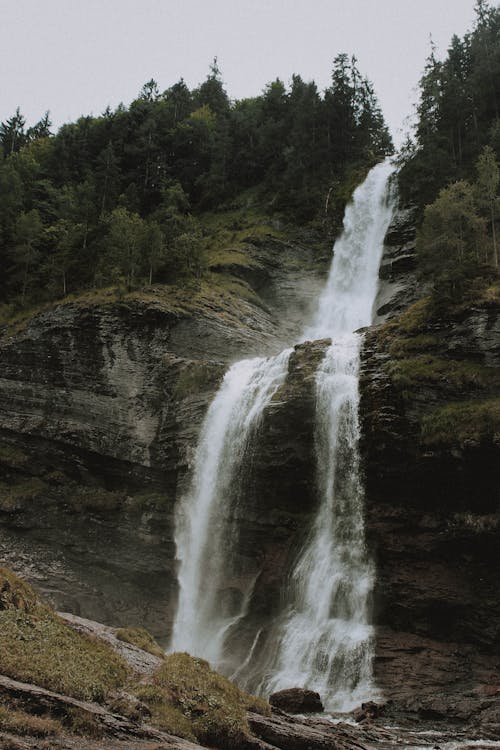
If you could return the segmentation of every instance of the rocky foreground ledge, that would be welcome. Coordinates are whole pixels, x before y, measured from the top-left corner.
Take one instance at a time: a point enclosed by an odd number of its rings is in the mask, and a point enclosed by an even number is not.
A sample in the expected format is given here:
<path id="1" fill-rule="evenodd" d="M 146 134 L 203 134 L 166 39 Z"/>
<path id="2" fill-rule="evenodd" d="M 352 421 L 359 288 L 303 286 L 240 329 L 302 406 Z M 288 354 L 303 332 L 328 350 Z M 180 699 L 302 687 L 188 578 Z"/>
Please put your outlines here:
<path id="1" fill-rule="evenodd" d="M 61 692 L 0 674 L 0 748 L 7 750 L 52 750 L 192 750 L 203 747 L 251 750 L 361 750 L 399 748 L 452 748 L 456 750 L 497 746 L 500 735 L 500 689 L 483 699 L 481 712 L 472 715 L 465 710 L 468 704 L 466 695 L 454 715 L 440 705 L 439 699 L 415 701 L 412 706 L 390 700 L 387 704 L 366 703 L 346 717 L 332 717 L 323 713 L 319 694 L 295 688 L 272 695 L 269 703 L 247 696 L 211 670 L 206 663 L 185 655 L 179 655 L 186 665 L 203 668 L 203 685 L 191 686 L 191 694 L 181 694 L 181 682 L 173 680 L 163 694 L 153 692 L 164 683 L 156 679 L 166 661 L 151 641 L 144 641 L 144 649 L 130 642 L 145 635 L 133 629 L 125 631 L 69 614 L 58 613 L 57 624 L 87 644 L 104 644 L 128 669 L 127 681 L 99 700 L 83 700 Z M 4 573 L 0 586 L 0 620 L 6 619 L 8 629 L 9 614 L 22 621 L 33 618 L 34 608 L 39 606 L 30 589 Z M 237 699 L 250 700 L 250 709 L 228 717 L 216 689 L 221 684 L 228 704 Z M 182 705 L 191 722 L 176 723 L 173 705 Z M 201 728 L 209 740 L 202 743 L 184 736 Z M 162 713 L 157 709 L 166 696 L 172 710 Z M 42 620 L 48 610 L 36 610 L 35 617 Z M 42 681 L 55 679 L 53 674 L 42 676 Z M 36 638 L 37 622 L 30 620 Z M 210 710 L 219 700 L 220 705 L 210 715 Z"/>
<path id="2" fill-rule="evenodd" d="M 30 586 L 7 569 L 0 568 L 0 749 L 12 750 L 64 748 L 79 750 L 119 750 L 174 748 L 184 750 L 200 747 L 253 750 L 326 750 L 361 750 L 367 746 L 363 740 L 363 730 L 319 719 L 294 717 L 270 706 L 265 700 L 247 694 L 210 668 L 206 661 L 183 654 L 165 655 L 146 630 L 135 628 L 113 628 L 72 615 L 57 613 L 44 603 Z"/>
<path id="3" fill-rule="evenodd" d="M 152 726 L 147 719 L 130 718 L 110 710 L 97 703 L 85 702 L 29 684 L 16 681 L 0 675 L 0 701 L 16 705 L 15 716 L 31 716 L 31 728 L 28 721 L 9 732 L 0 730 L 0 747 L 6 750 L 28 750 L 32 748 L 70 750 L 193 750 L 206 746 L 180 738 Z M 248 711 L 246 717 L 250 733 L 234 742 L 228 737 L 216 747 L 241 748 L 245 750 L 366 750 L 377 748 L 384 750 L 395 747 L 439 749 L 444 746 L 459 750 L 479 749 L 499 746 L 497 729 L 486 732 L 474 726 L 439 725 L 429 719 L 403 726 L 385 725 L 383 721 L 384 709 L 370 702 L 357 710 L 358 725 L 351 721 L 334 721 L 330 718 L 293 716 L 274 707 L 268 716 Z M 78 733 L 61 732 L 45 733 L 41 722 L 50 720 L 37 717 L 61 717 L 78 714 L 80 725 Z"/>

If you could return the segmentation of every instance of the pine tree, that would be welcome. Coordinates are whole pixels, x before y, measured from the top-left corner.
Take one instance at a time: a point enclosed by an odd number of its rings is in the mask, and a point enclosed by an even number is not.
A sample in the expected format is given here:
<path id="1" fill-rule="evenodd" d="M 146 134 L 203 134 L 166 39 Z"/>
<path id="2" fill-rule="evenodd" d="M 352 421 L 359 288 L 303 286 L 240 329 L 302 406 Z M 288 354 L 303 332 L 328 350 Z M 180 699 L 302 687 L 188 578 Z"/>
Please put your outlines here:
<path id="1" fill-rule="evenodd" d="M 24 129 L 26 119 L 22 116 L 19 108 L 17 108 L 14 116 L 8 119 L 4 122 L 0 123 L 0 142 L 2 145 L 4 157 L 10 155 L 17 151 L 19 151 L 26 141 L 26 137 Z"/>
<path id="2" fill-rule="evenodd" d="M 39 257 L 39 251 L 38 247 L 43 230 L 43 226 L 38 211 L 32 210 L 20 214 L 15 224 L 13 236 L 13 248 L 11 254 L 11 260 L 15 270 L 13 276 L 14 278 L 20 278 L 21 294 L 21 304 L 25 303 L 28 286 L 32 280 L 31 274 L 34 266 Z"/>
<path id="3" fill-rule="evenodd" d="M 480 206 L 484 206 L 488 213 L 491 226 L 493 246 L 493 259 L 495 267 L 498 267 L 498 255 L 496 237 L 496 217 L 500 201 L 498 195 L 498 188 L 500 180 L 500 170 L 493 150 L 490 146 L 486 146 L 483 150 L 477 163 L 478 178 L 476 184 L 476 196 Z"/>

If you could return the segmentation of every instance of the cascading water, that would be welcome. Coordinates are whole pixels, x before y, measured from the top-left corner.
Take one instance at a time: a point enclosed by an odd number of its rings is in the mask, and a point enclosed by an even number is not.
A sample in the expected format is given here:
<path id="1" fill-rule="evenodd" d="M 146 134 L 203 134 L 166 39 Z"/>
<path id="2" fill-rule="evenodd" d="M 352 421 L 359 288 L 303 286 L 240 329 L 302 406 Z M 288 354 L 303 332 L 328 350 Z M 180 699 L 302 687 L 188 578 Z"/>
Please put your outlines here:
<path id="1" fill-rule="evenodd" d="M 314 323 L 306 332 L 308 338 L 332 337 L 332 342 L 318 371 L 316 381 L 316 426 L 317 480 L 320 505 L 310 537 L 293 571 L 288 593 L 288 609 L 280 630 L 277 657 L 270 676 L 264 684 L 268 691 L 301 684 L 319 692 L 328 708 L 342 711 L 350 709 L 375 693 L 372 684 L 372 630 L 369 619 L 369 599 L 373 587 L 374 571 L 365 549 L 363 511 L 363 494 L 359 468 L 358 379 L 361 336 L 353 331 L 371 323 L 384 238 L 390 222 L 393 208 L 386 185 L 393 170 L 388 162 L 374 168 L 354 194 L 353 201 L 346 209 L 343 233 L 335 245 L 333 263 Z"/>
<path id="2" fill-rule="evenodd" d="M 285 378 L 291 350 L 287 350 L 273 358 L 257 358 L 238 362 L 229 369 L 218 392 L 207 413 L 196 452 L 194 475 L 189 492 L 178 506 L 175 541 L 180 560 L 179 579 L 180 592 L 171 648 L 202 656 L 215 664 L 219 663 L 225 634 L 245 611 L 245 599 L 237 606 L 224 611 L 219 598 L 221 579 L 234 535 L 231 531 L 239 488 L 238 483 L 240 469 L 264 408 Z"/>
<path id="3" fill-rule="evenodd" d="M 316 444 L 318 467 L 319 510 L 307 543 L 293 571 L 287 591 L 285 613 L 277 624 L 277 643 L 272 660 L 261 668 L 261 688 L 263 692 L 296 685 L 317 689 L 330 709 L 345 710 L 374 693 L 371 683 L 372 637 L 368 608 L 374 575 L 364 544 L 363 495 L 359 469 L 358 383 L 360 336 L 353 332 L 371 322 L 384 237 L 393 212 L 387 184 L 393 168 L 386 162 L 375 167 L 354 194 L 352 203 L 346 209 L 343 233 L 335 245 L 333 264 L 313 322 L 301 340 L 327 338 L 333 339 L 316 376 Z M 176 534 L 177 552 L 181 561 L 179 575 L 180 595 L 171 648 L 201 655 L 219 666 L 227 633 L 244 617 L 251 590 L 235 609 L 225 612 L 220 599 L 221 581 L 230 556 L 231 530 L 238 493 L 239 470 L 264 409 L 286 377 L 289 350 L 275 358 L 240 361 L 229 370 L 207 414 L 197 450 L 192 488 L 179 507 Z M 234 676 L 245 683 L 244 673 L 258 644 L 259 632 L 246 659 Z"/>

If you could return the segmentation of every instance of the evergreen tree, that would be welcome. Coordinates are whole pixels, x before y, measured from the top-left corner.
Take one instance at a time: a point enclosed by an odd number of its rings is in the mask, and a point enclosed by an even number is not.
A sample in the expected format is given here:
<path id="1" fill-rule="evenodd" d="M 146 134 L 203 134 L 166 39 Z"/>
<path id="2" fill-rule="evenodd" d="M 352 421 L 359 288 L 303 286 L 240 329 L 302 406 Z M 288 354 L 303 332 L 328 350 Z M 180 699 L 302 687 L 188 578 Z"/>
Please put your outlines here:
<path id="1" fill-rule="evenodd" d="M 162 93 L 152 78 L 128 107 L 107 108 L 99 117 L 83 116 L 52 134 L 49 113 L 28 129 L 20 111 L 0 126 L 0 260 L 5 271 L 0 283 L 4 298 L 28 303 L 53 298 L 100 283 L 124 283 L 131 287 L 140 280 L 170 281 L 201 274 L 206 265 L 202 230 L 203 212 L 237 198 L 250 188 L 253 201 L 264 210 L 281 213 L 294 222 L 311 221 L 322 215 L 325 202 L 335 206 L 334 216 L 341 210 L 358 178 L 390 149 L 390 140 L 370 83 L 361 77 L 355 60 L 342 55 L 335 59 L 331 87 L 322 96 L 315 85 L 294 74 L 289 88 L 279 78 L 267 85 L 260 96 L 232 103 L 225 89 L 216 59 L 205 81 L 191 92 L 182 79 Z"/>
<path id="2" fill-rule="evenodd" d="M 98 271 L 99 280 L 106 282 L 117 282 L 124 280 L 127 288 L 131 288 L 136 280 L 142 261 L 141 252 L 144 246 L 144 223 L 138 214 L 130 214 L 125 208 L 115 208 L 106 220 L 107 232 Z"/>
<path id="3" fill-rule="evenodd" d="M 498 256 L 496 236 L 496 221 L 498 208 L 500 204 L 500 199 L 498 196 L 498 189 L 500 178 L 500 170 L 493 150 L 490 146 L 486 146 L 483 150 L 477 163 L 477 167 L 478 177 L 476 185 L 476 199 L 480 207 L 484 208 L 489 216 L 491 228 L 493 245 L 493 261 L 495 266 L 498 267 Z"/>
<path id="4" fill-rule="evenodd" d="M 4 122 L 0 123 L 0 141 L 4 156 L 6 157 L 21 149 L 26 142 L 26 135 L 24 129 L 26 119 L 22 116 L 19 108 L 17 108 L 14 116 L 8 119 Z"/>
<path id="5" fill-rule="evenodd" d="M 16 221 L 13 234 L 13 245 L 10 259 L 13 267 L 13 271 L 11 279 L 21 291 L 21 303 L 24 304 L 29 284 L 34 282 L 33 273 L 35 264 L 39 257 L 39 244 L 43 230 L 43 226 L 38 212 L 34 209 L 28 212 L 21 213 Z"/>
<path id="6" fill-rule="evenodd" d="M 26 133 L 26 137 L 27 141 L 37 140 L 41 138 L 47 138 L 51 135 L 50 128 L 52 124 L 49 115 L 48 110 L 43 117 L 33 126 L 28 128 Z"/>
<path id="7" fill-rule="evenodd" d="M 423 222 L 417 238 L 417 246 L 421 275 L 432 282 L 435 302 L 442 307 L 460 300 L 473 277 L 477 275 L 481 265 L 486 261 L 488 242 L 486 231 L 485 220 L 480 216 L 475 203 L 473 187 L 467 182 L 461 181 L 441 190 L 436 201 L 426 207 Z"/>
<path id="8" fill-rule="evenodd" d="M 143 254 L 148 266 L 148 281 L 151 287 L 153 280 L 153 274 L 164 265 L 167 259 L 167 249 L 164 236 L 159 225 L 156 222 L 150 221 L 145 224 L 142 242 L 144 251 Z"/>
<path id="9" fill-rule="evenodd" d="M 494 133 L 498 132 L 500 87 L 500 8 L 491 8 L 485 0 L 476 2 L 476 22 L 473 30 L 462 38 L 453 37 L 446 59 L 442 62 L 438 61 L 433 47 L 420 83 L 420 101 L 417 109 L 418 119 L 415 135 L 415 150 L 404 161 L 399 177 L 400 189 L 403 200 L 415 202 L 422 213 L 425 205 L 433 202 L 441 188 L 454 181 L 473 178 L 476 162 L 485 144 L 495 148 Z"/>
<path id="10" fill-rule="evenodd" d="M 116 204 L 116 200 L 120 192 L 120 173 L 119 162 L 114 149 L 112 142 L 110 141 L 97 158 L 97 162 L 95 172 L 96 188 L 100 197 L 100 214 L 101 218 Z"/>
<path id="11" fill-rule="evenodd" d="M 196 108 L 208 106 L 213 113 L 220 117 L 228 115 L 230 107 L 229 99 L 223 85 L 221 73 L 216 57 L 210 66 L 210 71 L 205 81 L 193 92 L 193 96 Z"/>

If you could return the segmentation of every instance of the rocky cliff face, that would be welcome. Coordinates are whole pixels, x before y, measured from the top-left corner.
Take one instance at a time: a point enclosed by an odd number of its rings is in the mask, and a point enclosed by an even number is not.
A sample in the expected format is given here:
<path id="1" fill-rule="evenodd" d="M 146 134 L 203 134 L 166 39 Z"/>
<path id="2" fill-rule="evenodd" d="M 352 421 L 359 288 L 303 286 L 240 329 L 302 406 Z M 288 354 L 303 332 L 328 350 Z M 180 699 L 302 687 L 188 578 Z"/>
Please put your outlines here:
<path id="1" fill-rule="evenodd" d="M 305 245 L 263 237 L 248 243 L 250 263 L 240 268 L 222 266 L 190 290 L 154 288 L 119 299 L 103 293 L 60 305 L 25 322 L 0 330 L 0 559 L 29 577 L 59 608 L 116 625 L 143 624 L 162 639 L 168 634 L 176 593 L 175 552 L 173 522 L 175 499 L 182 493 L 183 479 L 191 462 L 202 418 L 229 362 L 244 357 L 282 349 L 282 340 L 297 333 L 298 319 L 310 307 L 323 265 Z M 297 287 L 297 311 L 289 316 L 291 290 L 303 266 L 309 269 L 308 280 Z"/>
<path id="2" fill-rule="evenodd" d="M 319 286 L 319 267 L 301 246 L 277 246 L 275 241 L 253 245 L 253 267 L 220 268 L 217 282 L 203 283 L 187 299 L 156 292 L 114 300 L 102 299 L 69 303 L 37 316 L 22 328 L 5 330 L 0 345 L 0 557 L 48 593 L 58 608 L 115 625 L 143 624 L 161 639 L 168 635 L 176 594 L 173 519 L 175 501 L 182 492 L 203 415 L 229 361 L 251 354 L 276 351 L 294 338 Z M 381 285 L 377 306 L 379 324 L 365 333 L 361 386 L 362 451 L 366 482 L 367 534 L 378 567 L 375 610 L 377 629 L 376 678 L 388 697 L 395 696 L 422 711 L 446 712 L 455 693 L 473 692 L 477 704 L 500 683 L 498 657 L 500 645 L 498 596 L 500 524 L 498 503 L 500 322 L 498 302 L 489 299 L 446 320 L 431 320 L 422 301 L 401 314 L 421 293 L 415 280 L 411 217 L 402 213 L 390 229 L 381 270 Z M 238 633 L 242 662 L 260 625 L 263 645 L 280 605 L 280 584 L 300 546 L 314 510 L 314 375 L 328 342 L 312 342 L 295 347 L 286 381 L 266 409 L 251 459 L 252 470 L 240 515 L 238 575 L 227 581 L 227 600 L 237 600 L 254 580 L 252 603 Z M 310 270 L 308 281 L 296 286 L 299 312 L 289 313 L 292 292 L 303 265 Z M 444 698 L 440 706 L 414 702 L 423 688 Z"/>
<path id="3" fill-rule="evenodd" d="M 166 592 L 174 586 L 175 578 L 172 527 L 173 502 L 207 404 L 225 367 L 209 360 L 192 361 L 175 353 L 169 342 L 178 320 L 172 314 L 143 305 L 63 306 L 32 320 L 27 328 L 3 343 L 0 396 L 0 460 L 2 476 L 0 487 L 0 547 L 3 559 L 25 572 L 63 608 L 123 624 L 145 618 L 156 631 L 169 610 Z"/>
<path id="4" fill-rule="evenodd" d="M 362 447 L 366 482 L 368 536 L 377 564 L 375 603 L 378 628 L 376 675 L 386 694 L 408 702 L 419 710 L 447 714 L 453 705 L 453 713 L 471 714 L 500 681 L 500 609 L 497 591 L 500 568 L 500 509 L 499 505 L 500 421 L 500 308 L 497 302 L 462 311 L 448 320 L 429 320 L 424 303 L 419 303 L 395 322 L 371 330 L 365 339 L 361 388 Z M 439 696 L 438 705 L 415 704 L 415 695 Z M 457 695 L 470 695 L 457 709 Z"/>

